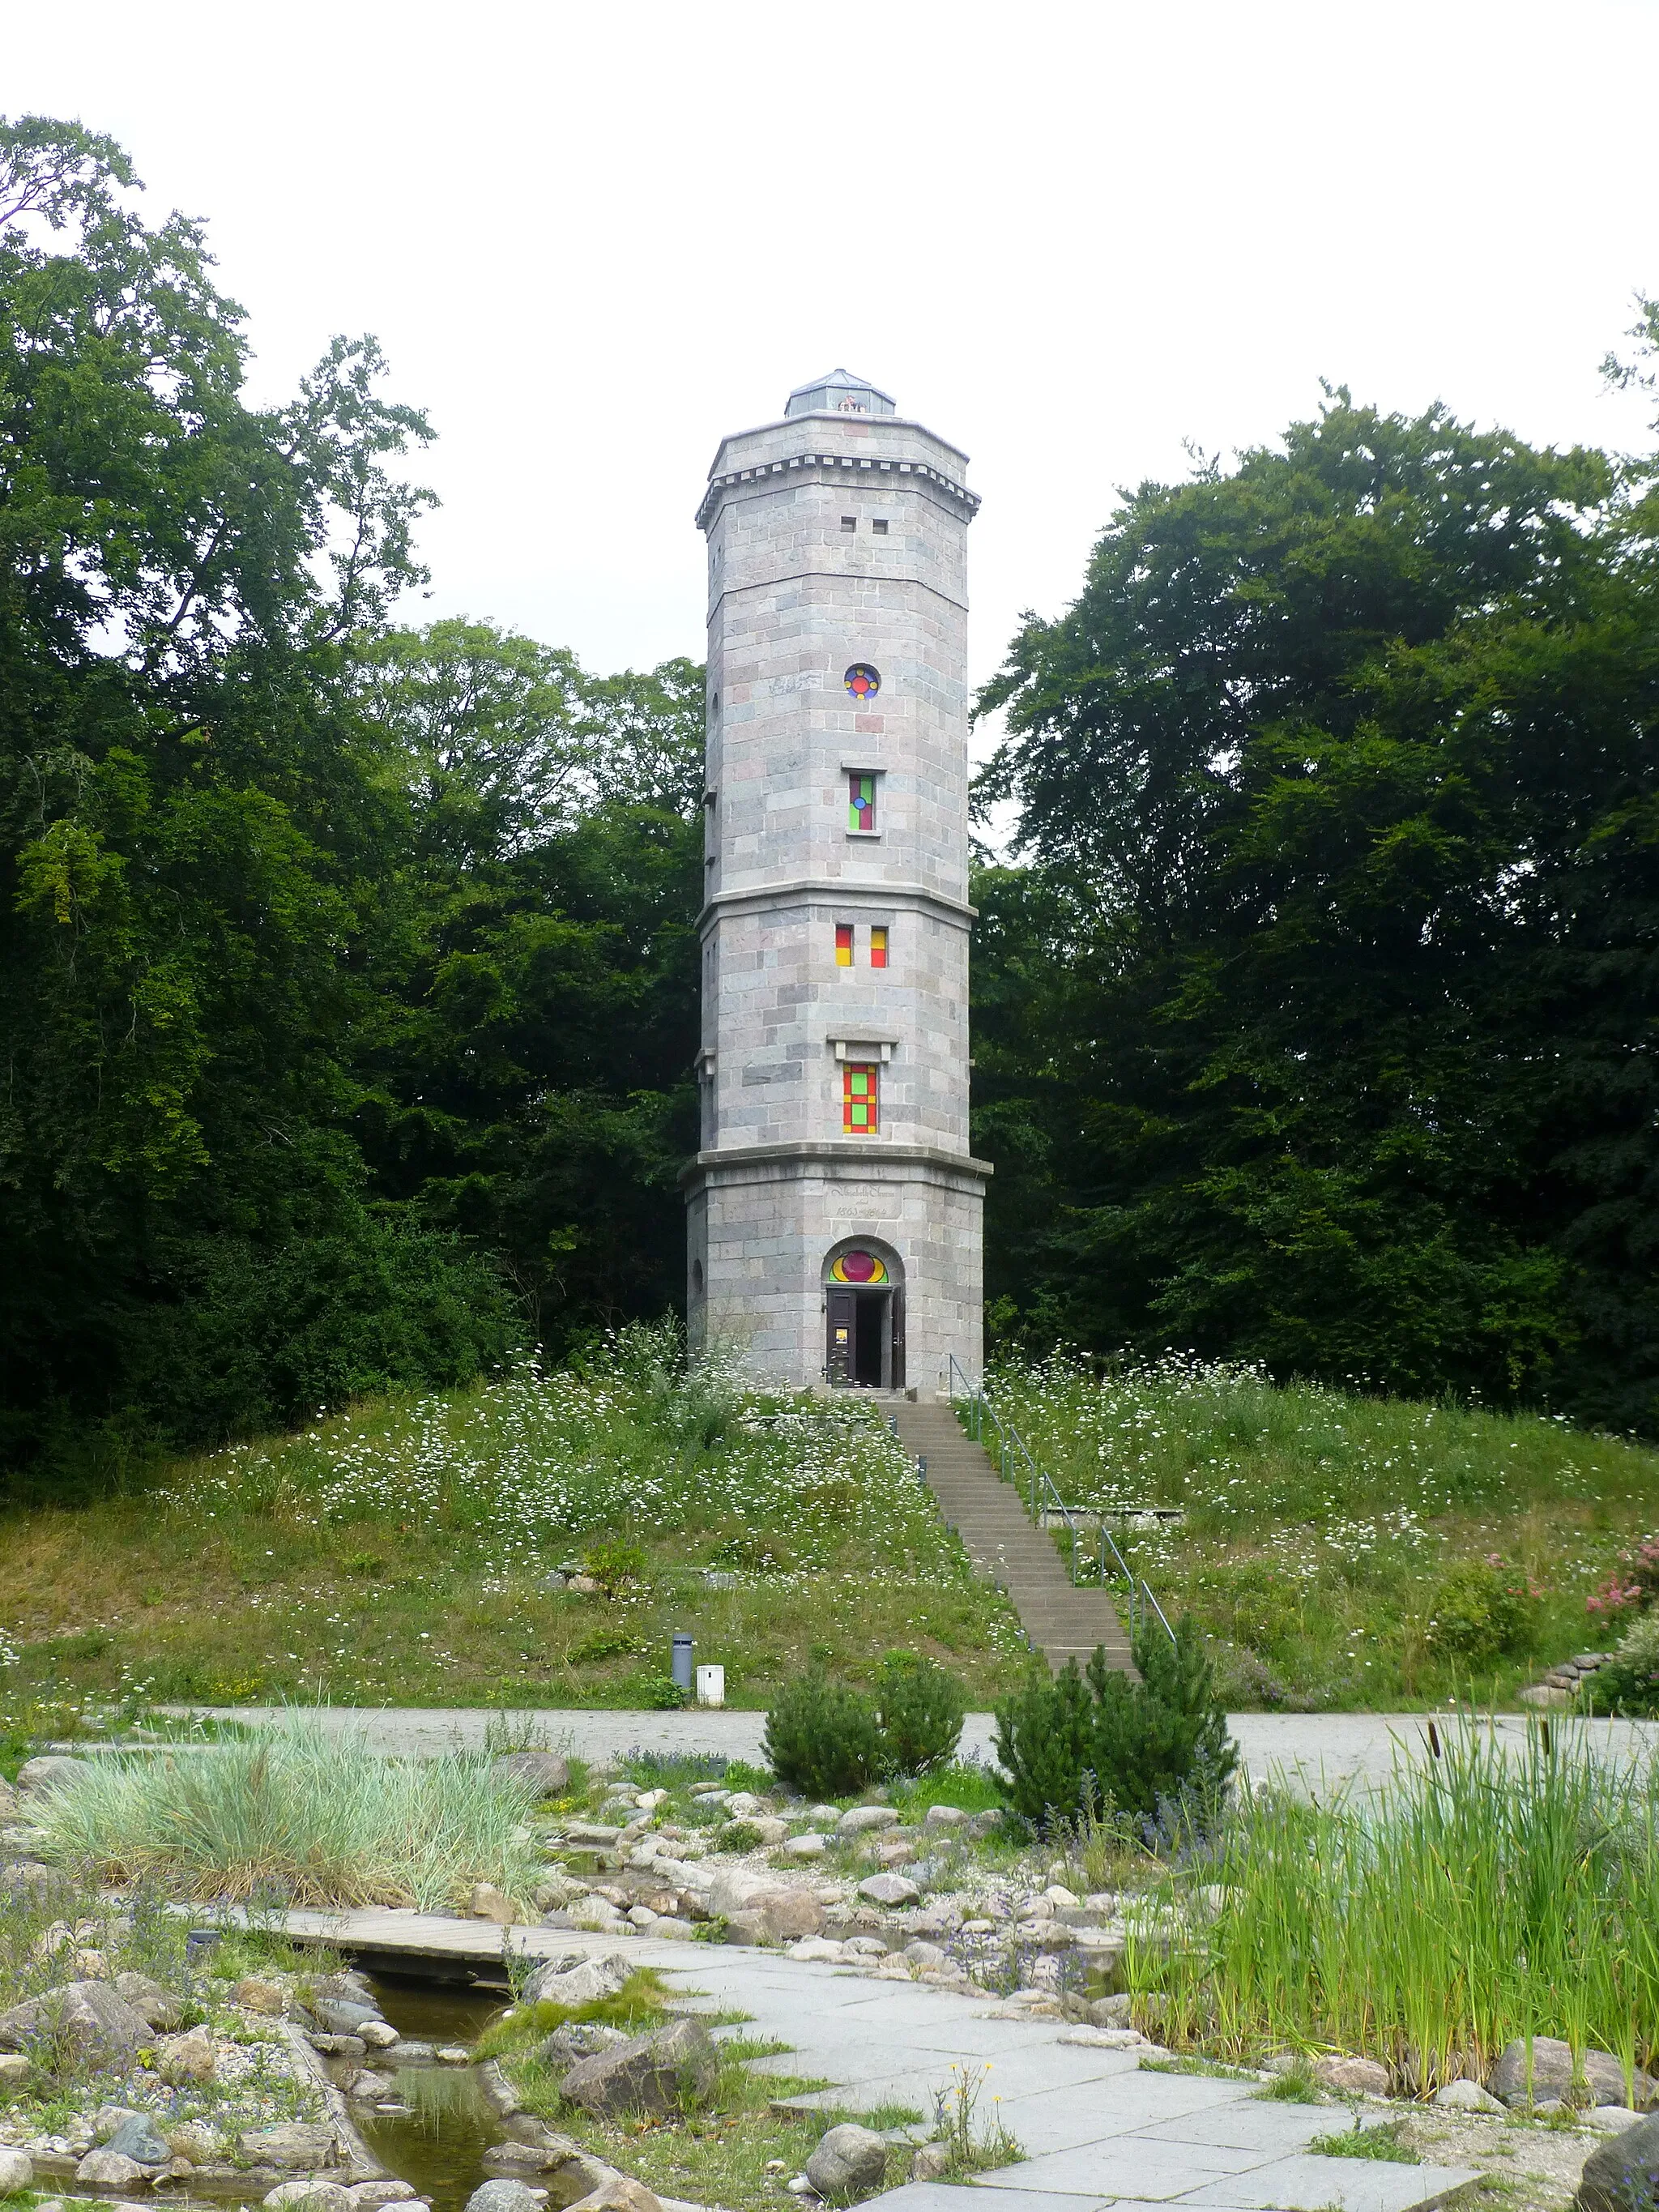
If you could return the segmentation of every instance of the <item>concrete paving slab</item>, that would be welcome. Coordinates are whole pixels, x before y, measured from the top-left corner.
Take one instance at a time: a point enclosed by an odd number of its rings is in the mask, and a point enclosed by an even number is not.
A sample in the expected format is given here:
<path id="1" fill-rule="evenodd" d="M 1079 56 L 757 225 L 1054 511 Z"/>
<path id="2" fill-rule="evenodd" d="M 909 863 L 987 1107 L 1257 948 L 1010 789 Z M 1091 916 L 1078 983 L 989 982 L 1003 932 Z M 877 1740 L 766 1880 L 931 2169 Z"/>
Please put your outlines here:
<path id="1" fill-rule="evenodd" d="M 1168 2136 L 1188 2143 L 1206 2142 L 1279 2155 L 1303 2149 L 1314 2136 L 1333 2131 L 1349 2124 L 1340 2107 L 1261 2100 L 1249 2095 L 1240 2101 L 1148 2126 L 1138 2131 L 1152 2136 Z M 1362 2114 L 1363 2126 L 1386 2125 L 1394 2116 L 1384 2110 Z"/>
<path id="2" fill-rule="evenodd" d="M 910 2183 L 869 2199 L 860 2207 L 864 2212 L 1090 2212 L 1089 2200 L 1010 2187 L 1000 2191 L 991 2205 L 972 2186 L 939 2183 Z M 1102 2212 L 1109 2199 L 1094 2199 Z"/>
<path id="3" fill-rule="evenodd" d="M 1161 2086 L 1169 2077 L 1137 2075 L 1132 2080 L 1024 2094 L 1001 2102 L 997 2115 L 1030 2157 L 1036 2157 L 1123 2136 L 1140 2135 L 1162 2122 L 1174 2140 L 1186 2123 L 1203 2118 L 1206 2108 L 1184 2105 L 1180 2117 L 1171 2116 L 1172 2095 Z M 1304 2146 L 1305 2136 L 1294 2143 L 1276 2144 L 1258 2158 Z"/>
<path id="4" fill-rule="evenodd" d="M 1054 2153 L 978 2176 L 981 2188 L 1034 2190 L 1069 2197 L 1130 2197 L 1144 2202 L 1165 2203 L 1217 2180 L 1217 2168 L 1188 2157 L 1179 2145 L 1120 2137 Z M 1229 2154 L 1205 2146 L 1204 2156 L 1212 2159 Z"/>
<path id="5" fill-rule="evenodd" d="M 1182 2201 L 1194 2206 L 1243 2208 L 1243 2212 L 1322 2212 L 1322 2208 L 1339 2205 L 1344 2212 L 1410 2212 L 1478 2178 L 1474 2169 L 1326 2157 L 1310 2154 L 1279 2160 L 1194 2190 Z"/>

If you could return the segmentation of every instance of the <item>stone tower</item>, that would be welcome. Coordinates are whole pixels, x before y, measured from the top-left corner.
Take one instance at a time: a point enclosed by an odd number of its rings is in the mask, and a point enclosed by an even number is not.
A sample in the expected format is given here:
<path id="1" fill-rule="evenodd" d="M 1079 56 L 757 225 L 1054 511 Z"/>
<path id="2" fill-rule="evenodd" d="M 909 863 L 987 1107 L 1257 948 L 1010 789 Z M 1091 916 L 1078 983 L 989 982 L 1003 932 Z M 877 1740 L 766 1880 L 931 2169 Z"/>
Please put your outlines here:
<path id="1" fill-rule="evenodd" d="M 981 1358 L 982 1164 L 969 1153 L 969 950 L 965 538 L 978 499 L 964 487 L 965 457 L 865 381 L 840 370 L 792 393 L 782 419 L 726 438 L 696 519 L 708 542 L 707 836 L 702 938 L 701 1148 L 687 1172 L 690 1341 L 740 1349 L 752 1370 L 777 1382 L 939 1389 L 951 1356 L 977 1381 Z"/>

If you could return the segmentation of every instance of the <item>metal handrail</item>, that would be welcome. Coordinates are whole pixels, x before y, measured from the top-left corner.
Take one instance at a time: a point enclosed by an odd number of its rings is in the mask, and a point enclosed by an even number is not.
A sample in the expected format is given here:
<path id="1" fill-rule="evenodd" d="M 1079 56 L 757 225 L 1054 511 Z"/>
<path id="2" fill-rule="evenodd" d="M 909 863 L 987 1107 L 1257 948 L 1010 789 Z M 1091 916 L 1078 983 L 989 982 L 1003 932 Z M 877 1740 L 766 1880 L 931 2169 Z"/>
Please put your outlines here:
<path id="1" fill-rule="evenodd" d="M 1044 1510 L 1059 1513 L 1070 1535 L 1070 1578 L 1074 1587 L 1079 1585 L 1079 1565 L 1083 1553 L 1076 1510 L 1064 1500 L 1048 1474 L 1038 1467 L 1019 1432 L 1000 1417 L 980 1385 L 972 1383 L 954 1353 L 950 1353 L 946 1389 L 953 1405 L 959 1395 L 968 1403 L 970 1438 L 984 1444 L 984 1419 L 988 1416 L 999 1443 L 1000 1479 L 1009 1481 L 1011 1459 L 1023 1462 L 1029 1477 L 1028 1510 L 1040 1528 Z M 1127 1602 L 1132 1640 L 1139 1632 L 1148 1604 L 1173 1644 L 1176 1635 L 1147 1582 L 1136 1576 L 1105 1525 L 1104 1513 L 1097 1515 L 1097 1576 L 1103 1588 L 1109 1583 L 1107 1557 L 1109 1551 Z"/>

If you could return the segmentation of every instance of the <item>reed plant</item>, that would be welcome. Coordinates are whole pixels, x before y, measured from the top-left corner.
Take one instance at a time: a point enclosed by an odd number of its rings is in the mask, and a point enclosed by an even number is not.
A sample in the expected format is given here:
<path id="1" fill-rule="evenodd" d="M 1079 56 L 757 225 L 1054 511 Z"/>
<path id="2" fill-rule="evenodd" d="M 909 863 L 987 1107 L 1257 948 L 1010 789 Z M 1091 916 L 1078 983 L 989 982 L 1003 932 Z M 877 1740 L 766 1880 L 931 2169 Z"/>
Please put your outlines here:
<path id="1" fill-rule="evenodd" d="M 539 1863 L 525 1824 L 533 1800 L 530 1790 L 495 1775 L 486 1757 L 459 1754 L 428 1760 L 388 1760 L 298 1720 L 264 1741 L 88 1761 L 74 1783 L 44 1799 L 35 1816 L 48 1857 L 80 1877 L 143 1885 L 180 1899 L 243 1901 L 272 1896 L 304 1906 L 392 1905 L 435 1911 L 461 1902 L 473 1882 L 489 1881 L 523 1904 Z"/>
<path id="2" fill-rule="evenodd" d="M 1168 2040 L 1239 2058 L 1275 2050 L 1361 2052 L 1389 2065 L 1399 2089 L 1419 2095 L 1462 2075 L 1480 2080 L 1507 2043 L 1542 2034 L 1613 2052 L 1627 2069 L 1650 2063 L 1659 2044 L 1659 1768 L 1613 1765 L 1537 1722 L 1517 1747 L 1468 1721 L 1432 1734 L 1432 1755 L 1419 1764 L 1401 1755 L 1381 1790 L 1322 1804 L 1274 1789 L 1241 1802 L 1206 1854 L 1153 1885 L 1132 1923 L 1123 1965 L 1137 2019 Z"/>

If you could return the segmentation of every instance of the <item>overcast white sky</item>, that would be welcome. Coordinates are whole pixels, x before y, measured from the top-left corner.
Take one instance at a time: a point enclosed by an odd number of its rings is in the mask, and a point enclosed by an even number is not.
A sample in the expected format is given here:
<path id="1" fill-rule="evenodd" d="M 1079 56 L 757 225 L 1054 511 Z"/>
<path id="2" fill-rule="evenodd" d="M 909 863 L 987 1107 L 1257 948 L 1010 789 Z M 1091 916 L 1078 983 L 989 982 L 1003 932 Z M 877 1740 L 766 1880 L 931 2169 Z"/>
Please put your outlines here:
<path id="1" fill-rule="evenodd" d="M 1650 0 L 1255 2 L 964 5 L 958 0 L 812 0 L 812 5 L 420 3 L 88 1 L 7 13 L 0 108 L 75 115 L 127 144 L 153 198 L 207 218 L 226 287 L 249 311 L 260 397 L 282 397 L 336 331 L 376 332 L 392 356 L 396 394 L 427 407 L 441 434 L 422 470 L 445 501 L 422 535 L 434 580 L 426 611 L 488 615 L 575 650 L 600 671 L 702 651 L 702 544 L 691 520 L 720 434 L 778 415 L 788 388 L 838 363 L 865 374 L 967 453 L 985 506 L 971 536 L 975 678 L 994 668 L 1022 608 L 1061 609 L 1120 484 L 1185 472 L 1182 438 L 1230 453 L 1316 408 L 1322 374 L 1387 407 L 1414 410 L 1434 399 L 1540 441 L 1642 445 L 1642 408 L 1603 392 L 1596 364 L 1631 322 L 1632 290 L 1659 291 L 1659 6 Z"/>

